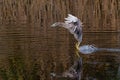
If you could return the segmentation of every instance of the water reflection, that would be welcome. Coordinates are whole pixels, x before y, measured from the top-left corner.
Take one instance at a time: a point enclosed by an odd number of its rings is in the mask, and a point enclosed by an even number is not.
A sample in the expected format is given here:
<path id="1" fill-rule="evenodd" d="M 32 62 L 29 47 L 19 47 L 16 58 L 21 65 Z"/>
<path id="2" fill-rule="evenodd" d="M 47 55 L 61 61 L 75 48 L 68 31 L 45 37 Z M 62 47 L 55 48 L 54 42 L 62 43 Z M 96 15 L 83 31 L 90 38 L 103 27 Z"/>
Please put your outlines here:
<path id="1" fill-rule="evenodd" d="M 110 42 L 110 44 L 108 43 L 107 47 L 109 46 L 110 48 L 99 48 L 95 46 L 91 45 L 86 45 L 80 46 L 80 52 L 83 54 L 79 54 L 83 57 L 84 61 L 83 59 L 83 68 L 82 79 L 87 80 L 118 80 L 120 79 L 119 76 L 120 71 L 119 70 L 119 66 L 120 62 L 119 64 L 120 54 L 119 56 L 120 51 L 119 47 L 120 47 L 119 41 L 120 37 L 119 39 L 119 34 L 115 33 L 85 33 L 85 36 L 87 36 L 83 39 L 88 39 L 87 37 L 91 36 L 92 38 L 91 34 L 92 35 L 94 35 L 94 37 L 99 37 L 97 38 L 94 39 L 102 39 L 105 41 L 105 40 L 109 42 Z M 91 40 L 90 44 L 91 43 L 97 44 L 97 45 L 102 47 L 106 47 L 104 43 L 107 43 L 102 41 L 99 41 L 99 43 L 93 42 Z M 107 35 L 109 34 L 110 36 L 106 38 L 106 34 Z M 82 55 L 84 54 L 91 54 L 91 55 Z M 96 54 L 92 54 L 90 53 L 94 53 Z M 118 39 L 118 40 L 114 40 L 116 39 Z M 86 42 L 82 43 L 85 44 L 85 43 Z M 86 46 L 87 48 L 87 49 L 85 48 Z M 91 38 L 88 40 L 89 41 Z M 94 42 L 94 40 L 92 37 L 93 40 Z M 77 80 L 79 80 L 78 78 Z M 115 39 L 114 38 L 115 36 Z M 110 40 L 111 39 L 113 40 Z M 108 41 L 109 40 L 111 41 Z M 114 42 L 115 41 L 117 42 Z M 85 49 L 87 50 L 84 50 Z"/>
<path id="2" fill-rule="evenodd" d="M 81 80 L 82 74 L 82 64 L 83 66 L 82 62 L 82 58 L 80 57 L 79 59 L 75 61 L 73 65 L 67 70 L 61 74 L 57 75 L 59 74 L 54 73 L 50 73 L 52 78 L 56 77 L 57 78 L 66 78 L 70 79 Z"/>
<path id="3" fill-rule="evenodd" d="M 51 78 L 50 74 L 51 72 L 60 73 L 64 72 L 70 68 L 74 63 L 77 59 L 75 53 L 75 46 L 76 41 L 71 34 L 64 29 L 60 28 L 56 30 L 54 30 L 49 27 L 48 28 L 49 32 L 48 30 L 47 34 L 45 33 L 47 29 L 41 30 L 38 26 L 34 27 L 33 25 L 11 25 L 7 26 L 1 26 L 0 33 L 0 70 L 1 68 L 3 73 L 6 69 L 7 75 L 7 79 L 8 77 L 8 72 L 13 70 L 14 68 L 17 74 L 11 77 L 10 79 L 16 79 L 16 78 L 29 80 L 36 79 L 36 80 L 40 78 L 40 80 L 50 80 Z M 92 79 L 101 80 L 117 80 L 118 77 L 119 79 L 120 69 L 120 56 L 119 52 L 115 52 L 99 51 L 100 52 L 96 52 L 93 54 L 85 55 L 80 53 L 81 58 L 82 56 L 83 62 L 83 67 L 82 80 L 94 80 Z M 99 48 L 115 48 L 119 49 L 120 47 L 120 34 L 118 33 L 84 33 L 83 40 L 84 40 L 81 45 L 90 44 L 94 45 L 95 44 Z M 2 76 L 0 71 L 0 80 L 2 80 Z M 11 76 L 9 73 L 9 77 Z M 27 73 L 27 77 L 25 77 L 26 75 Z M 10 73 L 15 73 L 13 72 L 12 72 Z M 44 33 L 45 35 L 42 34 Z"/>
<path id="4" fill-rule="evenodd" d="M 120 80 L 118 79 L 117 78 L 117 74 L 115 73 L 119 72 L 118 70 L 120 58 L 119 51 L 120 46 L 119 41 L 120 40 L 119 35 L 118 33 L 85 33 L 84 39 L 85 39 L 84 43 L 83 44 L 87 43 L 88 44 L 94 44 L 98 46 L 98 47 L 95 47 L 95 51 L 96 49 L 96 48 L 101 51 L 97 52 L 99 51 L 93 52 L 96 54 L 86 55 L 82 55 L 81 53 L 81 56 L 83 56 L 85 60 L 83 61 L 85 61 L 84 64 L 84 77 L 89 78 L 94 78 L 100 80 Z M 89 37 L 93 37 L 94 35 L 94 39 Z M 103 47 L 101 48 L 97 48 L 99 47 Z M 104 48 L 107 47 L 109 48 Z"/>

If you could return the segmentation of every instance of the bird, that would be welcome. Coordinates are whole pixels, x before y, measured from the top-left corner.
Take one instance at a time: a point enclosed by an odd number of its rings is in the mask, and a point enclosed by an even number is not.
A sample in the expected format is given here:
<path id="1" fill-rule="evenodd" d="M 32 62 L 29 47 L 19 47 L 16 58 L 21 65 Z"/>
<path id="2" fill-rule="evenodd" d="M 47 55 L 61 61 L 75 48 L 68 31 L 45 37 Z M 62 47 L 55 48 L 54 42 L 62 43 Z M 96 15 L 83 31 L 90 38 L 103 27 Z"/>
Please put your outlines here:
<path id="1" fill-rule="evenodd" d="M 63 27 L 69 30 L 70 33 L 74 35 L 75 39 L 79 42 L 76 44 L 76 48 L 79 47 L 79 46 L 82 41 L 82 25 L 83 27 L 82 23 L 83 24 L 80 19 L 79 19 L 71 14 L 70 15 L 69 13 L 67 18 L 65 18 L 65 22 L 57 22 L 51 25 L 51 27 L 59 27 L 57 26 Z"/>

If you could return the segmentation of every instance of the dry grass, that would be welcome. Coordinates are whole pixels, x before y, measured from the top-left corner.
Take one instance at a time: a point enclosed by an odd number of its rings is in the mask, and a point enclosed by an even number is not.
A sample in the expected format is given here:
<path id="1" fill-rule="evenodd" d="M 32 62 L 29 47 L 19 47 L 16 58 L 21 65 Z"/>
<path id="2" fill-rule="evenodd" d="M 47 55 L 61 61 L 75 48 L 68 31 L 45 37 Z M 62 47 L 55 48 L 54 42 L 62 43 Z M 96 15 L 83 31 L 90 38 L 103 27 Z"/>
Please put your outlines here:
<path id="1" fill-rule="evenodd" d="M 1 1 L 0 2 L 0 21 L 2 24 L 11 23 L 34 23 L 32 24 L 36 23 L 39 24 L 45 28 L 50 25 L 54 22 L 59 21 L 63 21 L 63 18 L 66 17 L 67 14 L 70 13 L 74 15 L 79 17 L 83 22 L 85 26 L 84 29 L 84 31 L 120 31 L 119 25 L 120 25 L 119 21 L 120 23 L 119 17 L 120 19 L 119 12 L 119 8 L 120 3 L 119 0 L 104 0 L 106 1 L 100 0 L 74 0 L 76 1 L 68 0 L 31 0 L 3 0 Z"/>

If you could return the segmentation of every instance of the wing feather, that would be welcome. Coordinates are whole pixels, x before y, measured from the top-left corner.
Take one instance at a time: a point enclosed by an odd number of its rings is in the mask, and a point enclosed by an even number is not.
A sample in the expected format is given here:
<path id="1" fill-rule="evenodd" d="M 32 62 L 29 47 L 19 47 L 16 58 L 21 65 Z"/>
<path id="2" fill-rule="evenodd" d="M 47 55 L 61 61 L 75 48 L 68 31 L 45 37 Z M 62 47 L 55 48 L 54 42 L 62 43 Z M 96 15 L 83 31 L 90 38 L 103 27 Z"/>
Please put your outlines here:
<path id="1" fill-rule="evenodd" d="M 57 22 L 52 25 L 52 27 L 59 26 L 63 27 L 69 30 L 71 34 L 72 33 L 73 34 L 77 41 L 81 42 L 82 40 L 82 22 L 80 21 L 81 20 L 76 17 L 70 14 L 69 13 L 67 18 L 65 18 L 65 22 L 64 23 L 62 22 Z"/>

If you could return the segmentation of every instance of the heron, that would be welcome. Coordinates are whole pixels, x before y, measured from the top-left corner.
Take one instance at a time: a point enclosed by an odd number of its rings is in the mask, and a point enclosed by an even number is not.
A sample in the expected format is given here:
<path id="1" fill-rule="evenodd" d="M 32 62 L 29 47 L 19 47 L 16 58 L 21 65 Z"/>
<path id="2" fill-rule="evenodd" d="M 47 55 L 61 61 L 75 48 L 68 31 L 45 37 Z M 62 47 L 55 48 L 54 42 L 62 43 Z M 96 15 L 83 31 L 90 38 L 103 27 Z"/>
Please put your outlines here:
<path id="1" fill-rule="evenodd" d="M 65 18 L 65 22 L 57 22 L 51 25 L 51 27 L 57 27 L 58 26 L 63 27 L 69 30 L 70 33 L 74 35 L 75 39 L 79 42 L 76 44 L 76 47 L 77 49 L 82 41 L 82 25 L 83 27 L 81 20 L 71 14 L 70 15 L 69 13 L 67 18 Z"/>

